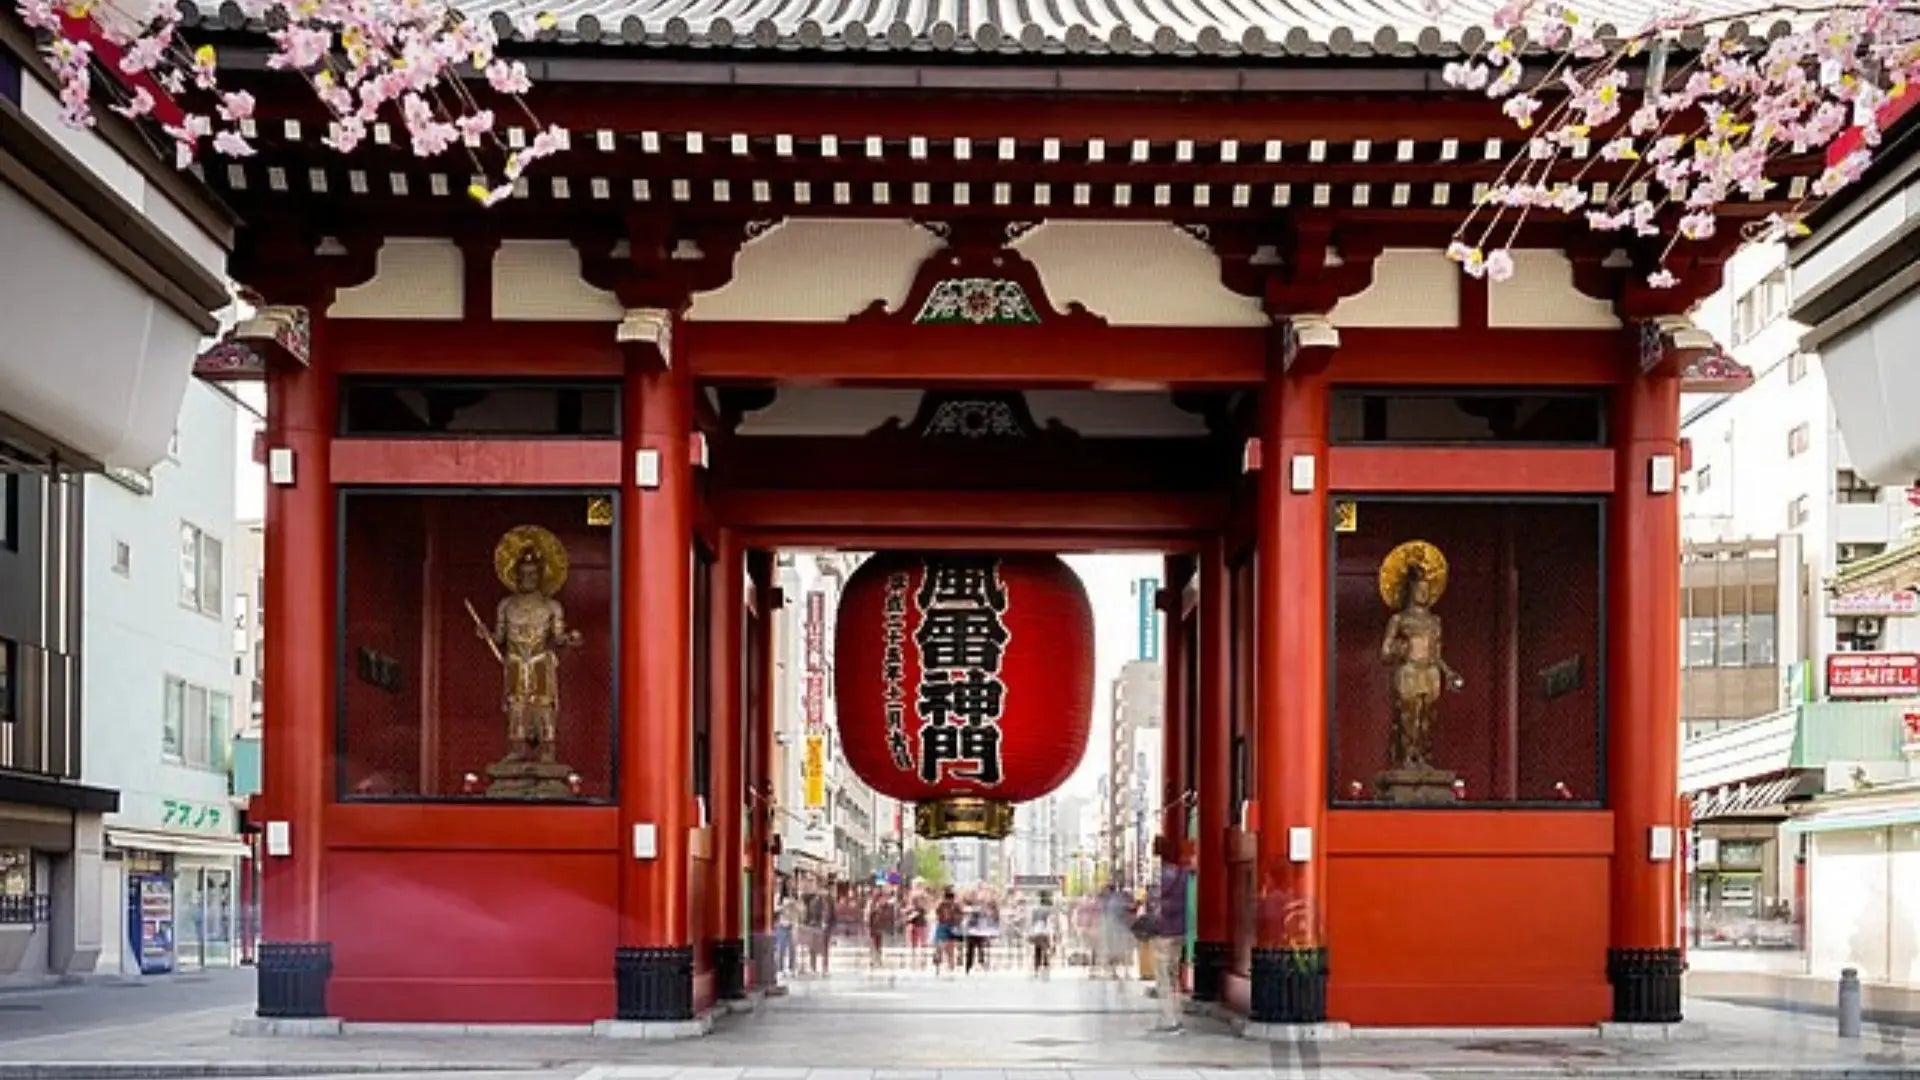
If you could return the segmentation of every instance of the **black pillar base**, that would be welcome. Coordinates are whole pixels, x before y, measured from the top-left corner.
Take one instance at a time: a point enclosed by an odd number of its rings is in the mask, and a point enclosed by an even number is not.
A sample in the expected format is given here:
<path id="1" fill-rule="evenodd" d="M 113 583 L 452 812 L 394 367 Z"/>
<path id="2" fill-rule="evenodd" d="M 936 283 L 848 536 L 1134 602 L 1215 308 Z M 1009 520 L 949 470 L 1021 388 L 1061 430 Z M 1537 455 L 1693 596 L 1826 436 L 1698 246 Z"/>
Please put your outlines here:
<path id="1" fill-rule="evenodd" d="M 1305 948 L 1254 948 L 1251 960 L 1251 1007 L 1249 1020 L 1260 1023 L 1318 1023 L 1326 1020 L 1326 995 L 1328 971 L 1328 955 L 1325 947 Z"/>
<path id="2" fill-rule="evenodd" d="M 1679 948 L 1648 948 L 1644 949 L 1609 949 L 1607 962 L 1608 978 L 1613 990 L 1613 1021 L 1620 1023 L 1679 1023 L 1682 1019 L 1681 994 L 1682 974 L 1687 968 Z"/>
<path id="3" fill-rule="evenodd" d="M 627 1021 L 680 1021 L 693 1019 L 693 979 L 694 957 L 692 946 L 673 947 L 618 947 L 615 955 L 616 1019 Z"/>
<path id="4" fill-rule="evenodd" d="M 327 988 L 332 969 L 331 946 L 329 942 L 260 942 L 256 962 L 257 994 L 256 1015 L 265 1018 L 322 1018 L 327 1016 Z"/>
<path id="5" fill-rule="evenodd" d="M 1230 942 L 1198 940 L 1194 943 L 1192 985 L 1192 1000 L 1199 1002 L 1214 1002 L 1220 1000 L 1231 953 Z"/>
<path id="6" fill-rule="evenodd" d="M 721 1000 L 736 1000 L 746 998 L 746 975 L 744 942 L 738 939 L 715 939 L 709 943 L 715 970 L 715 996 Z"/>
<path id="7" fill-rule="evenodd" d="M 752 935 L 750 944 L 752 983 L 755 990 L 765 991 L 776 985 L 778 980 L 778 958 L 776 952 L 776 938 L 772 933 Z"/>

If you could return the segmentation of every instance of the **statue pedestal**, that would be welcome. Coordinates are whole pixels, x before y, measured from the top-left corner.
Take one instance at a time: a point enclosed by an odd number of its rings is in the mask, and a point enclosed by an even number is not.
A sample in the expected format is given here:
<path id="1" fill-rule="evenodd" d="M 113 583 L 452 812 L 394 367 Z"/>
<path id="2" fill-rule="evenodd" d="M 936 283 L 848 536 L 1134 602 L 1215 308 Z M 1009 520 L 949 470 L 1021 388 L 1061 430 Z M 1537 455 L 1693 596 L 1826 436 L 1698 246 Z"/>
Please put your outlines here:
<path id="1" fill-rule="evenodd" d="M 1457 775 L 1451 771 L 1427 767 L 1404 767 L 1384 771 L 1376 776 L 1375 785 L 1383 800 L 1391 805 L 1422 806 L 1453 804 L 1456 800 L 1453 786 Z"/>
<path id="2" fill-rule="evenodd" d="M 569 778 L 574 770 L 567 764 L 554 762 L 502 761 L 488 766 L 487 773 L 490 779 L 486 794 L 491 797 L 540 798 L 566 798 L 574 795 Z"/>

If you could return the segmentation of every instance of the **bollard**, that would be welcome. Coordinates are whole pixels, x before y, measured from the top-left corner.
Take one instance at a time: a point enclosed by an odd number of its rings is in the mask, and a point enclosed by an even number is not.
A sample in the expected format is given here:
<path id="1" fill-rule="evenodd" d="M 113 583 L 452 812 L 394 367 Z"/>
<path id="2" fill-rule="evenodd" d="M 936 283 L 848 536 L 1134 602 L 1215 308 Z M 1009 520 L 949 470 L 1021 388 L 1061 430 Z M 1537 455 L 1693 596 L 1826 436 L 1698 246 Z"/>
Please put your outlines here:
<path id="1" fill-rule="evenodd" d="M 1860 1038 L 1862 1026 L 1862 1008 L 1861 987 L 1856 968 L 1849 967 L 1842 969 L 1838 992 L 1838 1037 L 1843 1038 Z"/>

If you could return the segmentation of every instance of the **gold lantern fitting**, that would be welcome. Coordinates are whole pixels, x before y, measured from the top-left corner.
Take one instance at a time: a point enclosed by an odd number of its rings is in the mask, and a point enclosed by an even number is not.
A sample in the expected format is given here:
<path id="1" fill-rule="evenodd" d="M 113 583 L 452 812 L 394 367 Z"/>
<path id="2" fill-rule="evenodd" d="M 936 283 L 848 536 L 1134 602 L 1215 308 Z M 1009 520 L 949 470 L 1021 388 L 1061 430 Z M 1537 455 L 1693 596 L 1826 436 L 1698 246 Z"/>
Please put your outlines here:
<path id="1" fill-rule="evenodd" d="M 929 839 L 980 838 L 999 840 L 1008 836 L 1013 829 L 1014 809 L 1012 803 L 975 797 L 955 797 L 916 805 L 915 811 L 916 834 Z"/>

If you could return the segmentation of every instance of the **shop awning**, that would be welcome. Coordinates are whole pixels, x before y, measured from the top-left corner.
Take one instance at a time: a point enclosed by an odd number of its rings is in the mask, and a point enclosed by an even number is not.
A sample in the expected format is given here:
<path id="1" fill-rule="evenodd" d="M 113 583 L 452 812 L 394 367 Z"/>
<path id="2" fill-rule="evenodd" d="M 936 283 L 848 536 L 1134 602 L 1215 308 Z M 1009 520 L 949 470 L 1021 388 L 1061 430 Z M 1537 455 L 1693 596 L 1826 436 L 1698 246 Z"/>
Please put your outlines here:
<path id="1" fill-rule="evenodd" d="M 1791 819 L 1782 826 L 1785 831 L 1811 833 L 1890 827 L 1920 823 L 1920 802 L 1912 805 L 1885 808 L 1880 810 L 1847 814 L 1823 814 Z"/>
<path id="2" fill-rule="evenodd" d="M 1801 782 L 1800 776 L 1796 774 L 1695 793 L 1692 797 L 1694 822 L 1717 818 L 1785 815 L 1784 801 L 1795 793 Z"/>
<path id="3" fill-rule="evenodd" d="M 108 843 L 117 848 L 210 858 L 248 858 L 251 852 L 247 842 L 233 836 L 194 836 L 162 831 L 132 828 L 108 827 L 105 831 Z"/>

